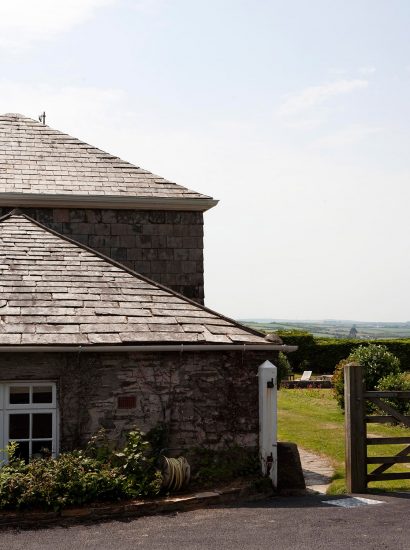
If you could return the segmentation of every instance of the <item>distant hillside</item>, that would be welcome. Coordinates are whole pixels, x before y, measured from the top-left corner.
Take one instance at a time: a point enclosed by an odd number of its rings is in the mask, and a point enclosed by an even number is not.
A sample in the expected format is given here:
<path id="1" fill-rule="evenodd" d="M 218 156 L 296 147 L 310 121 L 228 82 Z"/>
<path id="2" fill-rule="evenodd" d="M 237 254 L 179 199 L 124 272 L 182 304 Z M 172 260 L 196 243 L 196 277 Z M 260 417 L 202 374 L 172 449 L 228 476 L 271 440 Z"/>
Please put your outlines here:
<path id="1" fill-rule="evenodd" d="M 410 322 L 401 323 L 399 322 L 391 322 L 387 323 L 379 322 L 369 322 L 346 320 L 298 321 L 290 320 L 260 319 L 246 319 L 240 321 L 244 324 L 255 329 L 267 332 L 282 330 L 289 330 L 293 329 L 307 331 L 317 337 L 347 338 L 352 336 L 352 329 L 356 334 L 356 339 L 379 339 L 410 338 Z"/>

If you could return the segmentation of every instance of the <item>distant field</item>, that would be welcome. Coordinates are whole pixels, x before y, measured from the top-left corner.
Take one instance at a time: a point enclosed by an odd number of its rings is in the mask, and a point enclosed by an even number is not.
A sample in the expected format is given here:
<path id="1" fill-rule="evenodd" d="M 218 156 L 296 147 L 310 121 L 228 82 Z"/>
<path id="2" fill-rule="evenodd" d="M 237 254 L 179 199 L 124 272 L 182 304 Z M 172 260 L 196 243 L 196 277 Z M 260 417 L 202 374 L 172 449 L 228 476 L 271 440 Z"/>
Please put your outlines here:
<path id="1" fill-rule="evenodd" d="M 260 331 L 269 332 L 280 330 L 301 330 L 306 331 L 312 334 L 316 337 L 343 338 L 348 338 L 350 331 L 354 324 L 357 331 L 357 339 L 379 339 L 410 338 L 410 323 L 371 323 L 348 321 L 292 321 L 260 320 L 248 319 L 241 322 L 250 327 Z"/>

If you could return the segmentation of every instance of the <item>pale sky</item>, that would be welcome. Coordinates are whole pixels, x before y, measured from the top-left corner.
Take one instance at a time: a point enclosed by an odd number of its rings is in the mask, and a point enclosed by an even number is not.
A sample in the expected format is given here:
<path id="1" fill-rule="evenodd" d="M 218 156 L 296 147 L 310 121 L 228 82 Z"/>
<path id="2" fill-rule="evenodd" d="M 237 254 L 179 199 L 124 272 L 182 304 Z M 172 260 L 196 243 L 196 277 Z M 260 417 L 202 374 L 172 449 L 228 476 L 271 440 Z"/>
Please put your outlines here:
<path id="1" fill-rule="evenodd" d="M 66 0 L 0 0 L 0 112 L 19 112 L 34 119 L 45 109 L 48 124 L 185 186 L 220 199 L 219 205 L 205 214 L 205 281 L 206 305 L 235 318 L 350 319 L 376 321 L 410 321 L 410 257 L 407 240 L 410 233 L 410 2 L 406 0 Z"/>

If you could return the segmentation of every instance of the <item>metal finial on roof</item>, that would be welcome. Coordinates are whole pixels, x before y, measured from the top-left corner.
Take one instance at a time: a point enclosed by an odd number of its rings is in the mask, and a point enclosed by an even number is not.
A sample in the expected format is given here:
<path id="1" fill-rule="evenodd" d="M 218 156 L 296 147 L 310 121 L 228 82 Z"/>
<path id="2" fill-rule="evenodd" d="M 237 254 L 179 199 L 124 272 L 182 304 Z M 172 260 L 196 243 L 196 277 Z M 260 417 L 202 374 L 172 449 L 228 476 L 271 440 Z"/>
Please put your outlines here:
<path id="1" fill-rule="evenodd" d="M 43 125 L 45 125 L 46 115 L 46 114 L 44 110 L 43 113 L 39 115 L 38 119 L 39 119 L 40 123 L 41 121 Z"/>

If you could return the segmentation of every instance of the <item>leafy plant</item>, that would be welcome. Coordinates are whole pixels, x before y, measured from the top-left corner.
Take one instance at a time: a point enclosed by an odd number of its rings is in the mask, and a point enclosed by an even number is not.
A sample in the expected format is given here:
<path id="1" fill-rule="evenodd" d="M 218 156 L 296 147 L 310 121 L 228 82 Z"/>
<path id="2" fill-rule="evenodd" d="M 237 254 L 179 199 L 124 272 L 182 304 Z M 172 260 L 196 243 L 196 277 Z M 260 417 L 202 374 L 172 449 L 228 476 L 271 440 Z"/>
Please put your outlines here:
<path id="1" fill-rule="evenodd" d="M 354 362 L 358 363 L 364 367 L 364 382 L 366 390 L 374 390 L 377 386 L 382 378 L 392 374 L 396 375 L 400 373 L 400 360 L 395 356 L 383 345 L 370 344 L 366 346 L 360 346 L 351 352 L 347 359 L 340 361 L 336 367 L 333 378 L 334 390 L 335 396 L 339 405 L 344 409 L 344 365 L 348 363 Z"/>
<path id="2" fill-rule="evenodd" d="M 344 410 L 344 367 L 351 362 L 348 358 L 340 360 L 335 368 L 334 373 L 332 378 L 333 392 L 335 398 L 340 408 Z"/>
<path id="3" fill-rule="evenodd" d="M 150 444 L 139 431 L 132 431 L 127 434 L 127 443 L 122 451 L 114 453 L 115 460 L 114 461 L 125 477 L 124 490 L 128 497 L 146 496 L 158 493 L 161 483 L 161 477 L 160 473 L 156 471 L 154 464 L 154 458 L 149 455 Z"/>
<path id="4" fill-rule="evenodd" d="M 277 362 L 276 360 L 276 365 L 278 369 L 277 376 L 278 374 L 278 384 L 280 385 L 281 381 L 286 378 L 291 374 L 292 374 L 293 370 L 289 361 L 287 357 L 283 352 L 279 352 Z"/>
<path id="5" fill-rule="evenodd" d="M 410 380 L 406 374 L 402 373 L 396 374 L 391 374 L 381 379 L 376 387 L 377 390 L 384 391 L 410 391 Z M 406 399 L 397 399 L 393 398 L 384 400 L 385 402 L 389 404 L 396 409 L 403 415 L 410 415 L 410 400 Z"/>
<path id="6" fill-rule="evenodd" d="M 147 432 L 146 436 L 154 453 L 160 455 L 163 450 L 169 446 L 169 425 L 165 422 L 159 422 L 156 426 Z"/>
<path id="7" fill-rule="evenodd" d="M 140 497 L 158 494 L 161 483 L 161 476 L 154 466 L 154 459 L 150 453 L 149 444 L 141 432 L 134 430 L 127 435 L 127 442 L 124 448 L 118 451 L 111 451 L 102 431 L 92 438 L 85 449 L 64 453 L 55 458 L 36 458 L 27 463 L 17 457 L 18 444 L 12 441 L 7 448 L 8 463 L 0 469 L 0 508 L 28 508 L 35 507 L 58 510 L 70 505 L 79 505 L 89 502 Z"/>

